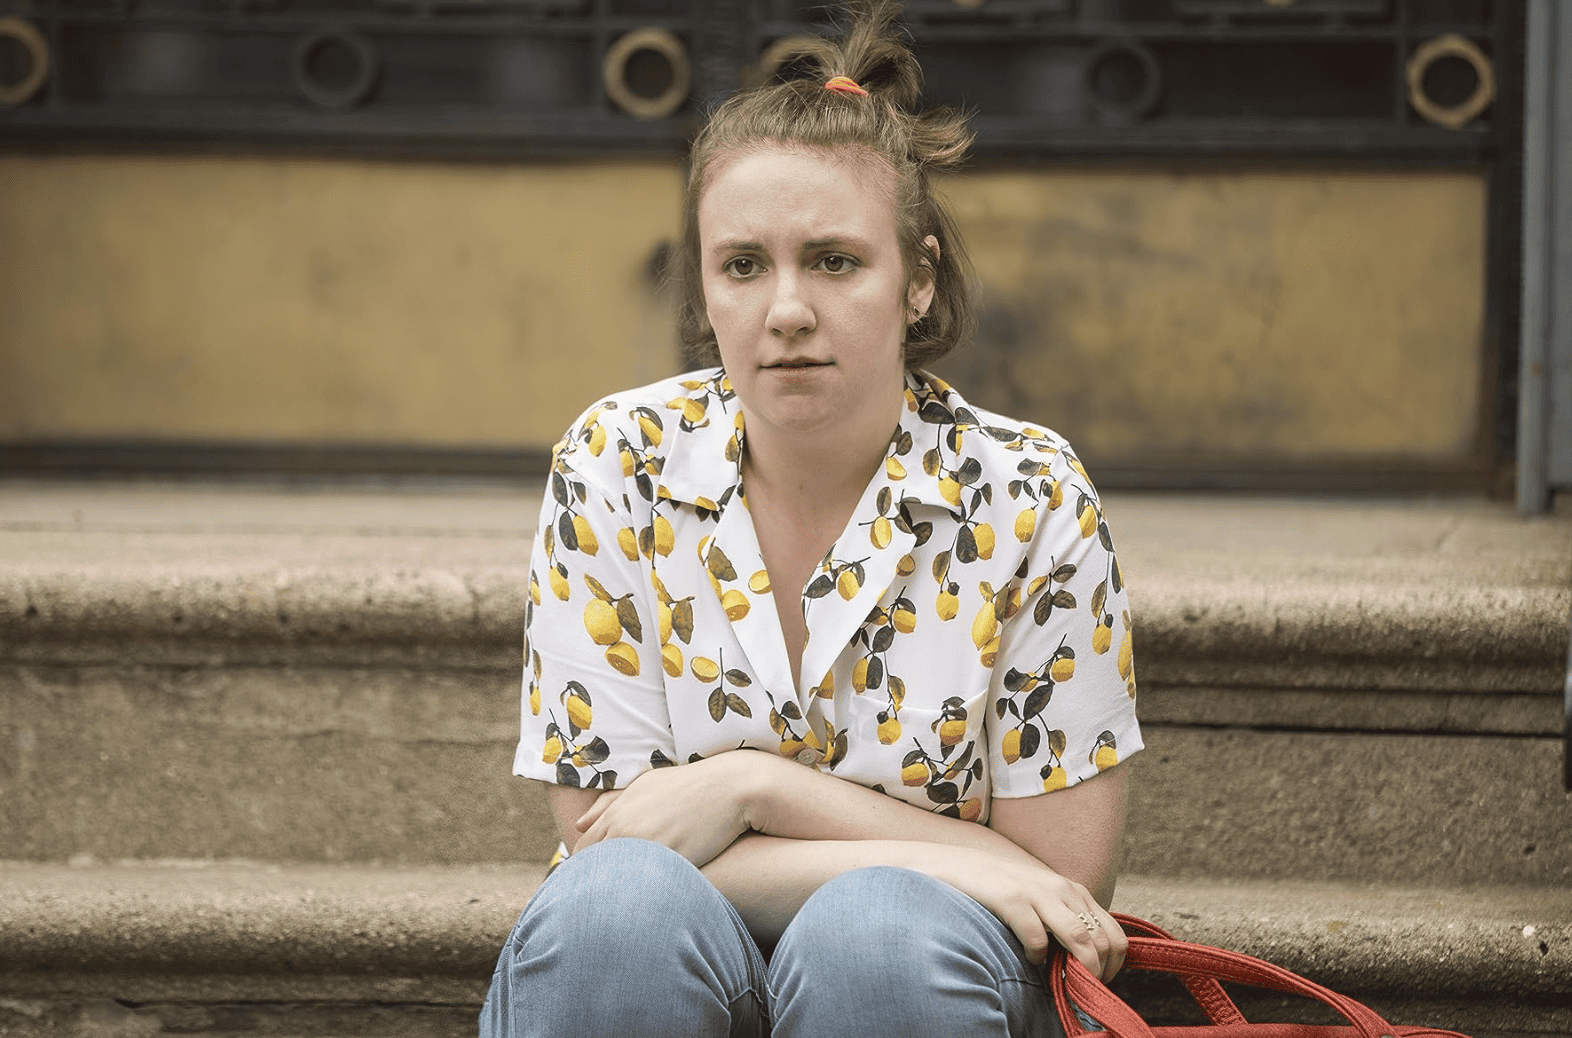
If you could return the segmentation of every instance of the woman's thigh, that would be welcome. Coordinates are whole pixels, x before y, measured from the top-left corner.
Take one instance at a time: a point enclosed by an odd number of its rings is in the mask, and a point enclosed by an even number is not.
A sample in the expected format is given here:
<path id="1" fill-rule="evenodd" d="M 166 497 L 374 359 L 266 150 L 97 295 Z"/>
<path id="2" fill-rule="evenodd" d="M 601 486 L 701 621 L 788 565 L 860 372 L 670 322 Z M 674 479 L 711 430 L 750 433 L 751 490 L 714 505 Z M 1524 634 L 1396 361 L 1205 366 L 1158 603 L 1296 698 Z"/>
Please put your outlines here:
<path id="1" fill-rule="evenodd" d="M 1021 1038 L 1054 1038 L 1062 1033 L 1040 969 L 1027 961 L 1019 941 L 989 910 L 949 885 L 905 869 L 878 867 L 849 872 L 824 885 L 800 910 L 772 955 L 768 980 L 776 1038 L 832 1035 L 957 1035 Z"/>
<path id="2" fill-rule="evenodd" d="M 675 852 L 648 841 L 617 839 L 597 844 L 559 864 L 528 903 L 501 952 L 480 1020 L 481 1038 L 527 1038 L 538 1035 L 630 1033 L 652 1036 L 760 1036 L 766 1033 L 762 956 L 732 906 L 697 869 Z"/>

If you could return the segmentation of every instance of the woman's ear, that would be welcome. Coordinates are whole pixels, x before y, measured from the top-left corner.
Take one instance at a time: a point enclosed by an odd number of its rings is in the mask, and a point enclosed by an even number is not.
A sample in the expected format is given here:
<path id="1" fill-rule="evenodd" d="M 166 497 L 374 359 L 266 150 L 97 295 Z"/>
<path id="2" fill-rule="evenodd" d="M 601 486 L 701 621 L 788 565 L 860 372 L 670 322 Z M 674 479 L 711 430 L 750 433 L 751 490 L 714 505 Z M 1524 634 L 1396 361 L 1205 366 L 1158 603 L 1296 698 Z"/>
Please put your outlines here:
<path id="1" fill-rule="evenodd" d="M 913 323 L 926 315 L 931 304 L 936 290 L 935 275 L 940 255 L 940 246 L 936 236 L 930 235 L 924 238 L 923 245 L 926 253 L 913 273 L 908 286 L 907 300 L 908 304 L 908 323 Z"/>

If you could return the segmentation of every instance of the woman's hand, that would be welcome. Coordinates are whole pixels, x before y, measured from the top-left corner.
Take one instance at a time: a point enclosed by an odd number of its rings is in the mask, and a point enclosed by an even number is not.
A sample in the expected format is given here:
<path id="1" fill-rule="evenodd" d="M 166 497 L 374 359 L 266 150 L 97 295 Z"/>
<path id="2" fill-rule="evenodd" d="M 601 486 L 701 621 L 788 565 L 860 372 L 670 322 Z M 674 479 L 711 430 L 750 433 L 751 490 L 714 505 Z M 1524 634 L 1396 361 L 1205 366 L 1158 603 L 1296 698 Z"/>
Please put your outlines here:
<path id="1" fill-rule="evenodd" d="M 703 867 L 749 829 L 742 793 L 744 760 L 754 755 L 737 750 L 676 767 L 659 768 L 642 773 L 626 789 L 602 793 L 575 824 L 582 836 L 574 845 L 575 852 L 601 840 L 617 837 L 643 838 L 671 848 L 698 867 Z"/>
<path id="2" fill-rule="evenodd" d="M 1012 930 L 1025 948 L 1028 960 L 1039 965 L 1046 961 L 1051 934 L 1095 976 L 1108 983 L 1123 965 L 1128 945 L 1122 929 L 1084 886 L 1062 876 L 1045 866 L 965 848 L 938 848 L 915 868 L 952 885 L 990 910 Z"/>

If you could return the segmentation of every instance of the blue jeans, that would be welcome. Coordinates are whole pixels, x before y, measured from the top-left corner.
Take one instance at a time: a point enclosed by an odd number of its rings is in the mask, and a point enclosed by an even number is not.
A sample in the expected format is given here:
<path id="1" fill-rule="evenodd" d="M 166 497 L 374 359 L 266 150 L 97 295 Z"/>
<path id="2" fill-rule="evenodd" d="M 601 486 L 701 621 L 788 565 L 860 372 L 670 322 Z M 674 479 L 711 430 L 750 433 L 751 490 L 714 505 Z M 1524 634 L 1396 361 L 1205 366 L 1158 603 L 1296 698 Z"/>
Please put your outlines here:
<path id="1" fill-rule="evenodd" d="M 801 907 L 767 961 L 735 910 L 699 870 L 668 848 L 641 840 L 617 839 L 597 844 L 561 863 L 530 900 L 502 950 L 480 1018 L 480 1038 L 635 1034 L 645 1038 L 808 1036 L 815 1038 L 943 1035 L 1060 1038 L 1062 1032 L 1040 969 L 1027 961 L 1018 940 L 990 911 L 949 885 L 908 870 L 881 866 L 848 872 L 825 884 Z"/>

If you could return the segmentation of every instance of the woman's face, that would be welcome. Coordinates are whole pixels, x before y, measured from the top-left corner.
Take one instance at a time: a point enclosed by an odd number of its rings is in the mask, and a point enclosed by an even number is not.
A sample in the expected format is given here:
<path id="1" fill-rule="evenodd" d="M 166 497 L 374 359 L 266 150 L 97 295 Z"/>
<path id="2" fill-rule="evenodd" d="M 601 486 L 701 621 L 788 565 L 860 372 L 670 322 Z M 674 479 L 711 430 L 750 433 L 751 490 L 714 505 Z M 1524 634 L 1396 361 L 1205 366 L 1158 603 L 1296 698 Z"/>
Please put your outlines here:
<path id="1" fill-rule="evenodd" d="M 706 312 L 715 332 L 721 358 L 742 403 L 750 433 L 878 435 L 888 436 L 898 415 L 904 375 L 902 341 L 914 307 L 925 313 L 932 297 L 931 279 L 920 277 L 908 284 L 898 241 L 890 173 L 868 154 L 771 146 L 719 159 L 698 205 L 699 249 Z"/>

